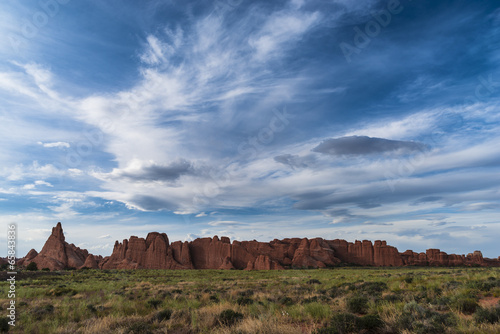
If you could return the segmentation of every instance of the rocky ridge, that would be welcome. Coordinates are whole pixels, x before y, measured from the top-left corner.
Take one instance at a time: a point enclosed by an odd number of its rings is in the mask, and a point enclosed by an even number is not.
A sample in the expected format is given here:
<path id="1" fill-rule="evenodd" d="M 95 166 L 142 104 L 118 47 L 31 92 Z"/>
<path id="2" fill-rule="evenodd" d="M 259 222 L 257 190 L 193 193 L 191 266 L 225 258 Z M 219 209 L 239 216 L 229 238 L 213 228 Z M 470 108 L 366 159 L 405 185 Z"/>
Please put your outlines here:
<path id="1" fill-rule="evenodd" d="M 32 250 L 18 264 L 26 265 L 33 261 L 41 268 L 56 270 L 67 268 L 134 269 L 224 269 L 271 270 L 293 268 L 320 268 L 331 267 L 342 264 L 349 264 L 365 266 L 467 266 L 500 266 L 500 257 L 496 259 L 484 258 L 479 250 L 467 255 L 448 254 L 437 249 L 429 249 L 424 253 L 417 253 L 410 250 L 400 253 L 395 247 L 387 245 L 386 241 L 377 240 L 373 243 L 367 240 L 351 242 L 338 239 L 333 240 L 297 238 L 276 239 L 270 242 L 246 241 L 230 241 L 228 237 L 199 238 L 189 242 L 178 241 L 170 243 L 166 233 L 150 232 L 145 239 L 133 236 L 120 242 L 116 241 L 111 256 L 106 257 L 96 256 L 65 241 L 61 223 L 58 223 L 40 253 Z"/>

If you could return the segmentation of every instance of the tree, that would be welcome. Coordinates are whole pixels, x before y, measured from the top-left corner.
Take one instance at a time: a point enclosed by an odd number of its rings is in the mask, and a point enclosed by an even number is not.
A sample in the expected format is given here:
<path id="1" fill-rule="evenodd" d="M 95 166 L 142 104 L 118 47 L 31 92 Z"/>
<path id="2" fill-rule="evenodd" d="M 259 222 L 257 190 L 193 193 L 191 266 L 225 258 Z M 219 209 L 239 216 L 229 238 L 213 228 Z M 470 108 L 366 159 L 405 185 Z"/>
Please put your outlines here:
<path id="1" fill-rule="evenodd" d="M 38 269 L 37 264 L 34 262 L 30 262 L 32 263 L 29 263 L 27 267 L 25 268 L 29 271 L 37 271 Z"/>

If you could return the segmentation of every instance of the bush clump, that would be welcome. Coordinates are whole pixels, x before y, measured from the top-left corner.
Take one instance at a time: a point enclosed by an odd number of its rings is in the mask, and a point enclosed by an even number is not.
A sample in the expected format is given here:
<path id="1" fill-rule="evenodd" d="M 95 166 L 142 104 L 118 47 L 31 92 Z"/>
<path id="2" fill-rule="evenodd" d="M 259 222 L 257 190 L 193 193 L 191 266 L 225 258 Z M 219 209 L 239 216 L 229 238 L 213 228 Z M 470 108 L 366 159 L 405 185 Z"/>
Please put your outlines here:
<path id="1" fill-rule="evenodd" d="M 324 328 L 319 329 L 314 332 L 314 334 L 337 334 L 358 333 L 358 318 L 356 315 L 349 313 L 338 313 L 333 315 L 328 326 Z"/>
<path id="2" fill-rule="evenodd" d="M 54 306 L 51 304 L 45 304 L 43 305 L 37 306 L 32 309 L 31 312 L 35 319 L 40 320 L 46 316 L 53 313 L 54 311 Z"/>
<path id="3" fill-rule="evenodd" d="M 476 300 L 476 299 L 470 297 L 462 296 L 458 296 L 452 300 L 451 303 L 451 307 L 456 310 L 462 313 L 467 314 L 473 314 L 479 306 Z"/>
<path id="4" fill-rule="evenodd" d="M 165 309 L 160 311 L 155 314 L 154 315 L 152 320 L 160 322 L 169 320 L 171 317 L 173 312 L 169 309 Z"/>
<path id="5" fill-rule="evenodd" d="M 236 301 L 238 305 L 249 305 L 254 303 L 254 302 L 251 298 L 242 296 L 239 296 Z"/>
<path id="6" fill-rule="evenodd" d="M 400 331 L 411 331 L 418 334 L 433 334 L 444 333 L 448 327 L 449 328 L 456 326 L 457 320 L 451 313 L 447 313 L 443 314 L 430 310 L 414 301 L 404 305 L 402 315 L 401 313 L 397 320 L 397 326 Z"/>
<path id="7" fill-rule="evenodd" d="M 26 268 L 26 270 L 31 271 L 37 271 L 38 269 L 38 267 L 36 263 L 34 262 L 32 262 L 28 264 Z"/>
<path id="8" fill-rule="evenodd" d="M 500 307 L 497 307 L 489 309 L 480 307 L 475 312 L 473 316 L 475 322 L 478 323 L 488 323 L 492 324 L 496 323 L 500 321 Z"/>
<path id="9" fill-rule="evenodd" d="M 138 322 L 136 322 L 129 326 L 125 331 L 126 334 L 152 334 L 152 325 L 146 322 L 142 321 Z"/>
<path id="10" fill-rule="evenodd" d="M 358 319 L 358 327 L 360 330 L 364 330 L 368 332 L 369 333 L 377 333 L 380 329 L 384 327 L 385 324 L 378 314 L 368 314 Z"/>
<path id="11" fill-rule="evenodd" d="M 363 296 L 354 296 L 347 300 L 347 307 L 350 312 L 354 313 L 363 314 L 367 312 L 368 306 L 368 298 Z"/>
<path id="12" fill-rule="evenodd" d="M 243 319 L 243 314 L 242 314 L 231 309 L 227 309 L 227 310 L 222 311 L 217 318 L 217 322 L 221 325 L 227 326 L 231 326 L 240 321 Z"/>
<path id="13" fill-rule="evenodd" d="M 162 301 L 157 299 L 150 299 L 147 301 L 147 305 L 150 307 L 154 308 L 154 309 L 158 308 L 159 305 L 161 305 Z"/>
<path id="14" fill-rule="evenodd" d="M 8 332 L 10 328 L 9 322 L 9 318 L 5 317 L 1 317 L 0 320 L 0 332 Z"/>

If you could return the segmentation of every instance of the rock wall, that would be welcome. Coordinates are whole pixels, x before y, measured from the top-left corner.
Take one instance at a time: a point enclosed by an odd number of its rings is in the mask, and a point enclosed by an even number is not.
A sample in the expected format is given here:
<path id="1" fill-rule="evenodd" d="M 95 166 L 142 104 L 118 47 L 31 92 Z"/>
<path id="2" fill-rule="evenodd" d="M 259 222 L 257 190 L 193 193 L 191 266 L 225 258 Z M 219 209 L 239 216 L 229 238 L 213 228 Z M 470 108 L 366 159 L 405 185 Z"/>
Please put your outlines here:
<path id="1" fill-rule="evenodd" d="M 59 222 L 39 254 L 33 249 L 18 264 L 26 265 L 35 261 L 40 269 L 46 267 L 52 270 L 58 270 L 70 267 L 80 268 L 123 269 L 225 269 L 270 270 L 292 268 L 319 268 L 332 267 L 343 263 L 366 266 L 500 266 L 500 259 L 485 259 L 480 251 L 464 255 L 447 254 L 437 249 L 429 249 L 424 253 L 417 253 L 410 250 L 401 253 L 394 247 L 387 245 L 386 241 L 377 240 L 373 243 L 367 240 L 351 242 L 338 239 L 333 240 L 297 238 L 276 239 L 270 242 L 246 241 L 230 241 L 228 237 L 199 238 L 190 242 L 177 241 L 170 243 L 166 233 L 150 232 L 145 239 L 133 236 L 120 242 L 116 241 L 112 255 L 104 258 L 90 254 L 86 251 L 66 242 Z"/>

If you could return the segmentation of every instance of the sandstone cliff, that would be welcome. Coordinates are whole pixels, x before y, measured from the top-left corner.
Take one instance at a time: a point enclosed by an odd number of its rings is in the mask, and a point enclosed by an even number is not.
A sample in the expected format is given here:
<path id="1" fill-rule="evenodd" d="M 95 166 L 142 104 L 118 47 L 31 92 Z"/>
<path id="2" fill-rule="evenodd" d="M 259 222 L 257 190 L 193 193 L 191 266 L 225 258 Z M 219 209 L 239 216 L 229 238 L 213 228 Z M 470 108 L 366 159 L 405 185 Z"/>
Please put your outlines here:
<path id="1" fill-rule="evenodd" d="M 33 249 L 18 264 L 26 265 L 35 261 L 39 268 L 46 268 L 57 270 L 69 267 L 81 268 L 122 269 L 225 269 L 270 270 L 292 268 L 322 268 L 345 264 L 368 266 L 500 266 L 500 259 L 486 259 L 479 250 L 467 255 L 448 254 L 437 249 L 430 249 L 423 253 L 417 253 L 410 250 L 401 253 L 394 247 L 387 245 L 386 241 L 377 240 L 373 243 L 367 240 L 351 242 L 338 239 L 333 240 L 297 238 L 276 239 L 270 242 L 246 241 L 230 241 L 228 237 L 199 238 L 190 242 L 177 241 L 170 243 L 166 233 L 150 232 L 145 239 L 134 236 L 121 242 L 116 241 L 112 255 L 104 258 L 90 254 L 86 251 L 66 242 L 59 222 L 39 254 Z"/>

